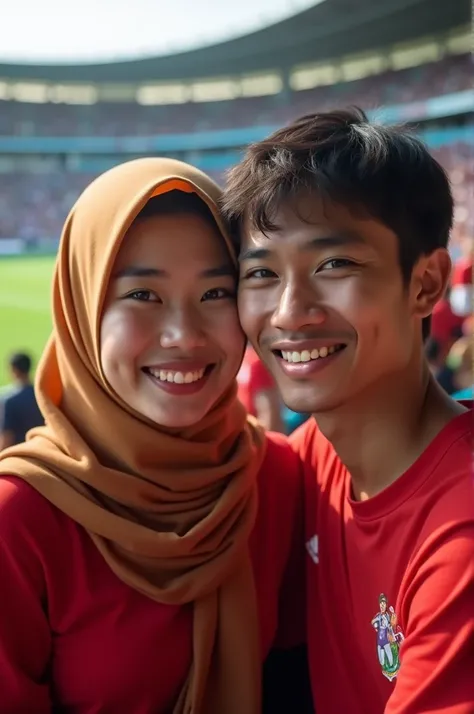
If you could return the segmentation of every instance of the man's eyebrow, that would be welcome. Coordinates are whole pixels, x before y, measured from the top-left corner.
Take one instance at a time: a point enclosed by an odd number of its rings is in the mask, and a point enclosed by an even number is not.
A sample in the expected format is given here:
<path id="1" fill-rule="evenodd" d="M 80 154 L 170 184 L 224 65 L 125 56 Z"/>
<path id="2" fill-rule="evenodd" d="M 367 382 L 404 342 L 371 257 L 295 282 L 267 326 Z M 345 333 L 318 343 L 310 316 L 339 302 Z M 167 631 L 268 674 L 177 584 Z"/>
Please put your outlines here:
<path id="1" fill-rule="evenodd" d="M 319 236 L 315 237 L 299 247 L 302 251 L 315 250 L 328 247 L 336 247 L 348 245 L 363 245 L 364 241 L 362 237 L 355 233 L 351 232 L 352 233 L 341 233 L 324 236 Z"/>
<path id="2" fill-rule="evenodd" d="M 242 262 L 246 260 L 266 258 L 272 253 L 269 249 L 261 248 L 250 248 L 240 253 L 239 257 L 239 261 Z"/>
<path id="3" fill-rule="evenodd" d="M 317 236 L 299 246 L 299 250 L 303 252 L 326 248 L 337 247 L 347 245 L 360 245 L 364 244 L 362 237 L 355 233 L 342 233 L 325 236 Z M 253 260 L 267 258 L 271 255 L 272 250 L 265 248 L 250 248 L 241 252 L 239 256 L 239 261 L 243 262 L 247 260 Z"/>

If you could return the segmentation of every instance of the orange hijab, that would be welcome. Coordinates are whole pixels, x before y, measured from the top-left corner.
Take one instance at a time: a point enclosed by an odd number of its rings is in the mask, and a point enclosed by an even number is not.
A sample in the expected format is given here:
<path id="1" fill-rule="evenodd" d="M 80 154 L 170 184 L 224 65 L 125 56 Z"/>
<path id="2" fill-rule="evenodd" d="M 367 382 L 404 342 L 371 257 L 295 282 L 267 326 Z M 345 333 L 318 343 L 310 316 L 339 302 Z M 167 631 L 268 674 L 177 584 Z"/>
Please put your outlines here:
<path id="1" fill-rule="evenodd" d="M 231 252 L 231 246 L 216 207 L 220 192 L 216 184 L 197 169 L 175 160 L 153 158 L 130 161 L 102 175 L 87 188 L 69 214 L 62 234 L 53 282 L 53 333 L 38 369 L 36 392 L 47 425 L 29 433 L 27 442 L 0 453 L 0 474 L 19 476 L 87 531 L 111 569 L 124 583 L 162 604 L 194 603 L 193 632 L 193 664 L 174 714 L 257 714 L 260 710 L 260 681 L 261 663 L 255 589 L 247 544 L 257 512 L 256 474 L 262 462 L 264 443 L 261 430 L 248 420 L 236 396 L 235 382 L 200 423 L 180 431 L 160 428 L 125 405 L 108 385 L 101 370 L 99 337 L 102 308 L 113 263 L 127 229 L 150 197 L 174 189 L 195 192 L 210 208 Z"/>

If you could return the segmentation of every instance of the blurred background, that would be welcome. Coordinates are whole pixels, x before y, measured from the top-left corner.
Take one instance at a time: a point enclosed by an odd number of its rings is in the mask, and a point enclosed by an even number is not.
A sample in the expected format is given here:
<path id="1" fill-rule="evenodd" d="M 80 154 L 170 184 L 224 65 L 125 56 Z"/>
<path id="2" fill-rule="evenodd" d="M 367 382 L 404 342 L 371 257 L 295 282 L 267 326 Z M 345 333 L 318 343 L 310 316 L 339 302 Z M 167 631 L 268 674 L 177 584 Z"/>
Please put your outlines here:
<path id="1" fill-rule="evenodd" d="M 166 3 L 155 0 L 83 2 L 68 11 L 58 0 L 45 0 L 40 4 L 28 0 L 18 8 L 3 9 L 0 54 L 0 386 L 16 384 L 18 376 L 9 364 L 12 353 L 25 352 L 37 361 L 50 331 L 49 296 L 52 267 L 63 221 L 82 189 L 98 174 L 118 163 L 140 156 L 172 156 L 197 165 L 221 183 L 226 170 L 238 160 L 244 147 L 305 112 L 357 104 L 382 122 L 407 122 L 417 130 L 449 173 L 456 202 L 456 213 L 451 248 L 455 267 L 450 295 L 439 305 L 427 349 L 432 368 L 450 394 L 470 389 L 472 358 L 470 351 L 472 283 L 472 240 L 474 224 L 474 94 L 469 0 L 323 0 L 317 3 L 292 0 L 241 0 L 234 4 L 208 0 L 204 6 L 194 0 Z M 285 414 L 287 431 L 293 415 Z"/>

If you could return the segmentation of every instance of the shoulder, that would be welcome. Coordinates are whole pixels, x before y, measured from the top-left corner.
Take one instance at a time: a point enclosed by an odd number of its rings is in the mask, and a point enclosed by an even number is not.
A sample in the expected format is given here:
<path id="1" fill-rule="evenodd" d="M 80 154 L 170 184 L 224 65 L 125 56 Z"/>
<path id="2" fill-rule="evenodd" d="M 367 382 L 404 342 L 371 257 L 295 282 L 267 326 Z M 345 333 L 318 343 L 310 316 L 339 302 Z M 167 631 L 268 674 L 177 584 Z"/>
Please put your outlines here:
<path id="1" fill-rule="evenodd" d="M 311 417 L 290 435 L 289 440 L 292 447 L 306 465 L 314 467 L 317 461 L 319 466 L 331 464 L 338 461 L 337 455 L 333 447 L 318 428 L 316 421 L 313 417 Z"/>
<path id="2" fill-rule="evenodd" d="M 0 476 L 0 526 L 11 519 L 16 519 L 36 513 L 43 515 L 50 507 L 47 501 L 33 488 L 24 480 L 16 476 Z"/>
<path id="3" fill-rule="evenodd" d="M 63 542 L 65 534 L 75 525 L 68 517 L 57 509 L 23 479 L 13 476 L 0 476 L 0 543 L 2 548 L 19 548 L 23 546 L 28 546 L 38 553 L 43 552 L 52 547 L 55 551 L 57 542 Z"/>
<path id="4" fill-rule="evenodd" d="M 445 491 L 447 496 L 455 493 L 455 500 L 458 501 L 461 493 L 465 493 L 466 497 L 470 494 L 465 505 L 474 512 L 473 484 L 472 479 L 474 456 L 472 433 L 473 417 L 472 408 L 454 419 L 437 438 L 437 451 L 438 459 L 433 472 L 437 486 L 437 490 Z"/>
<path id="5" fill-rule="evenodd" d="M 16 386 L 12 385 L 6 385 L 8 386 L 0 387 L 0 401 L 3 402 L 10 398 L 18 392 L 18 388 Z"/>
<path id="6" fill-rule="evenodd" d="M 418 616 L 423 612 L 431 615 L 437 609 L 446 614 L 456 602 L 456 607 L 473 618 L 472 599 L 474 595 L 474 571 L 473 562 L 474 540 L 474 519 L 463 517 L 444 520 L 438 518 L 430 532 L 426 532 L 420 539 L 422 543 L 410 561 L 405 572 L 400 593 L 404 606 L 408 608 L 405 616 L 407 621 L 409 612 L 415 615 L 415 610 L 410 610 L 415 603 Z"/>
<path id="7" fill-rule="evenodd" d="M 287 436 L 274 432 L 266 432 L 266 447 L 265 456 L 260 471 L 264 473 L 274 474 L 278 472 L 284 475 L 289 475 L 298 473 L 300 469 L 301 461 L 298 454 L 292 447 Z"/>
<path id="8" fill-rule="evenodd" d="M 15 404 L 18 400 L 20 392 L 17 387 L 7 387 L 4 392 L 0 392 L 0 400 L 4 407 L 5 408 L 9 408 L 10 406 Z"/>
<path id="9" fill-rule="evenodd" d="M 292 447 L 300 456 L 306 456 L 318 434 L 318 431 L 315 419 L 311 417 L 300 426 L 290 435 L 289 440 Z"/>
<path id="10" fill-rule="evenodd" d="M 474 532 L 474 486 L 472 477 L 473 469 L 473 449 L 471 431 L 471 412 L 465 412 L 446 428 L 444 434 L 440 434 L 437 440 L 436 448 L 427 462 L 427 469 L 412 500 L 413 517 L 418 524 L 417 542 L 418 546 L 415 550 L 416 567 L 430 558 L 444 557 L 447 552 L 449 558 L 460 559 L 462 554 L 472 559 Z M 420 468 L 423 463 L 422 457 Z"/>

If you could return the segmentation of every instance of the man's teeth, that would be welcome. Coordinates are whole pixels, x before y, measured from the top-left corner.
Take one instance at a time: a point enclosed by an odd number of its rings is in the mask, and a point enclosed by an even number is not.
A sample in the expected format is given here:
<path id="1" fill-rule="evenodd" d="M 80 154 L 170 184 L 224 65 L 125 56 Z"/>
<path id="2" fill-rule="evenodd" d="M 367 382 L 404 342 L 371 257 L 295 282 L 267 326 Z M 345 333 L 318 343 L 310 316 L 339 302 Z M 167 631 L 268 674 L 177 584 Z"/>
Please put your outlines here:
<path id="1" fill-rule="evenodd" d="M 149 371 L 155 378 L 161 381 L 171 382 L 179 384 L 188 384 L 199 380 L 204 376 L 205 368 L 203 368 L 197 371 L 187 372 L 164 370 L 155 370 L 150 368 Z"/>
<path id="2" fill-rule="evenodd" d="M 294 351 L 282 351 L 281 353 L 284 360 L 291 363 L 308 362 L 315 359 L 324 358 L 336 351 L 337 347 L 334 345 L 328 347 L 324 346 L 318 349 L 308 350 L 304 350 L 300 352 Z"/>

